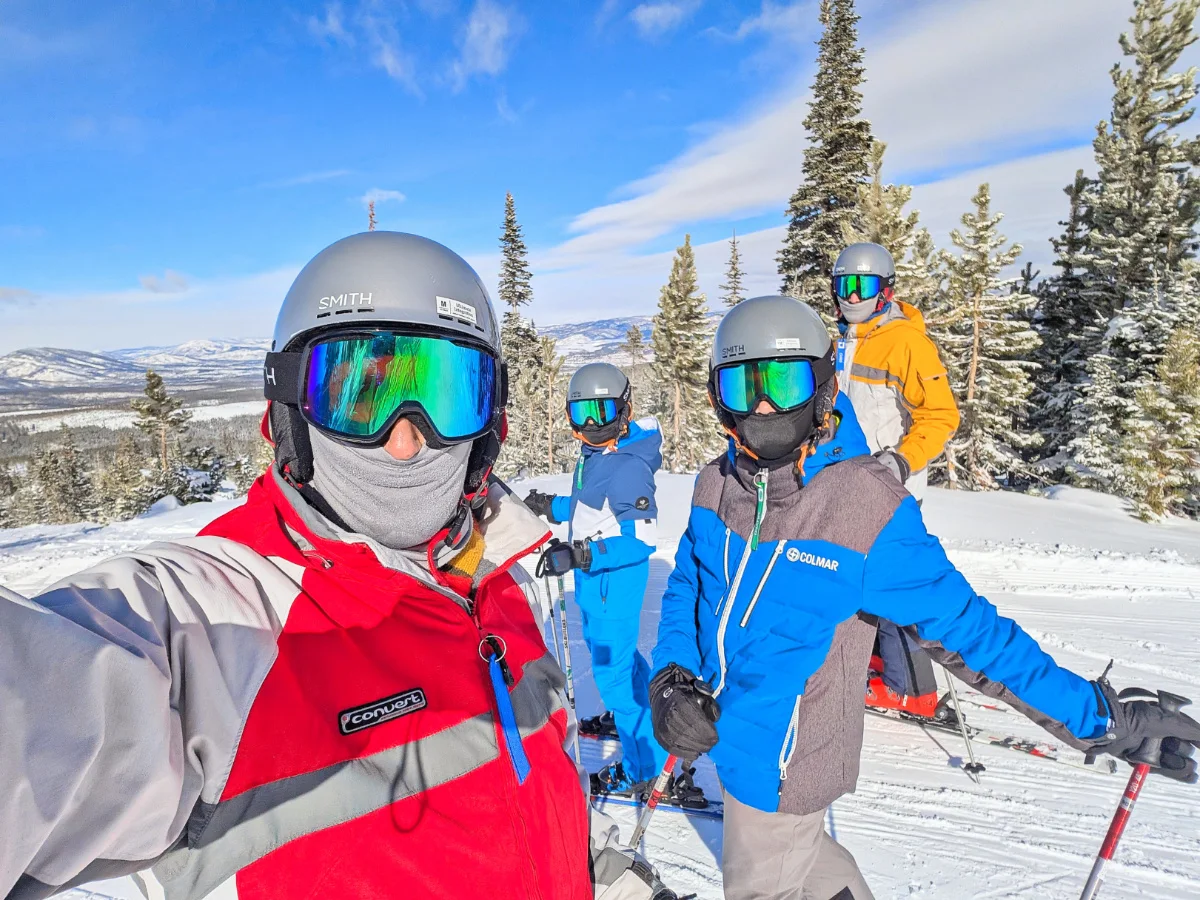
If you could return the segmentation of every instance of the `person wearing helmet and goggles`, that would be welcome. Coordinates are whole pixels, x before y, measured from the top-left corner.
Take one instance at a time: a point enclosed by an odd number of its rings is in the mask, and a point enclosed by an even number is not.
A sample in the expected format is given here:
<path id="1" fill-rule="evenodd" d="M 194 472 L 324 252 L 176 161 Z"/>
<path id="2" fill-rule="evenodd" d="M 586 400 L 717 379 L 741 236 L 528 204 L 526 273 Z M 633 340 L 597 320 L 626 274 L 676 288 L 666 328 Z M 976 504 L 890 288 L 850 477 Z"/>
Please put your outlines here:
<path id="1" fill-rule="evenodd" d="M 837 370 L 840 384 L 850 399 L 871 450 L 920 503 L 926 487 L 928 463 L 942 454 L 959 423 L 959 415 L 946 371 L 933 341 L 928 337 L 920 310 L 894 298 L 895 268 L 890 252 L 877 243 L 857 243 L 846 246 L 836 261 L 830 289 L 838 315 Z M 881 621 L 866 701 L 872 707 L 901 709 L 910 714 L 945 719 L 954 715 L 951 706 L 939 701 L 933 663 L 914 638 L 889 621 Z"/>
<path id="2" fill-rule="evenodd" d="M 0 589 L 0 702 L 15 718 L 4 730 L 24 737 L 0 744 L 0 897 L 43 897 L 81 882 L 135 871 L 148 894 L 174 900 L 211 897 L 271 900 L 318 893 L 324 897 L 475 898 L 479 896 L 673 899 L 646 864 L 618 848 L 616 825 L 589 811 L 579 772 L 565 748 L 576 725 L 562 701 L 563 674 L 547 650 L 530 580 L 516 563 L 549 540 L 549 530 L 490 474 L 505 433 L 505 379 L 497 323 L 486 291 L 472 267 L 445 246 L 415 235 L 376 231 L 336 241 L 303 267 L 283 302 L 264 369 L 268 429 L 276 458 L 240 507 L 215 520 L 195 538 L 162 543 L 101 563 L 29 600 Z"/>
<path id="3" fill-rule="evenodd" d="M 525 499 L 526 505 L 553 523 L 569 522 L 569 543 L 552 546 L 543 557 L 542 571 L 555 575 L 573 571 L 575 591 L 598 692 L 608 712 L 581 721 L 581 733 L 620 738 L 623 758 L 592 775 L 593 794 L 639 795 L 659 772 L 668 756 L 654 738 L 648 707 L 649 665 L 637 648 L 642 604 L 649 574 L 649 559 L 655 550 L 657 510 L 654 476 L 662 464 L 660 427 L 652 416 L 632 421 L 631 385 L 620 369 L 608 363 L 590 363 L 575 371 L 568 386 L 566 413 L 581 447 L 569 495 L 553 496 L 534 490 Z M 671 783 L 666 802 L 703 806 L 702 794 L 686 771 Z"/>
<path id="4" fill-rule="evenodd" d="M 1195 781 L 1197 764 L 1190 757 L 1200 725 L 1152 701 L 1122 701 L 1102 677 L 1093 683 L 1059 666 L 1032 638 L 973 591 L 926 528 L 915 500 L 869 448 L 850 403 L 838 391 L 830 336 L 816 311 L 791 297 L 750 298 L 727 312 L 716 332 L 708 390 L 719 419 L 732 438 L 727 452 L 701 469 L 663 602 L 649 696 L 655 733 L 668 752 L 688 759 L 709 752 L 725 794 L 722 871 L 726 900 L 785 900 L 802 896 L 826 900 L 871 900 L 872 895 L 852 855 L 824 831 L 824 810 L 833 800 L 855 789 L 863 731 L 862 680 L 879 615 L 910 626 L 960 674 L 990 696 L 1001 696 L 1061 738 L 1080 748 L 1127 755 L 1144 738 L 1167 737 L 1157 758 L 1158 772 Z"/>

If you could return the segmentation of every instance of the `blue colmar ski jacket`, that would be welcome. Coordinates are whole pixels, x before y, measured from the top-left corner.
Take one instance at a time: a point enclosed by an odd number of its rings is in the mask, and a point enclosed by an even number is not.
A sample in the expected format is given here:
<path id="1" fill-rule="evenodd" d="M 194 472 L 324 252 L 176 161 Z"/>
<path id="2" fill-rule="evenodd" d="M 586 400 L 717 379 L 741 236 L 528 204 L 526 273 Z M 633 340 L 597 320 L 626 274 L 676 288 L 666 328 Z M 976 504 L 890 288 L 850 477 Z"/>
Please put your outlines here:
<path id="1" fill-rule="evenodd" d="M 974 591 L 948 559 L 938 539 L 928 533 L 915 500 L 869 452 L 848 400 L 842 395 L 835 405 L 841 425 L 805 462 L 801 478 L 790 467 L 768 471 L 732 449 L 703 468 L 697 479 L 691 511 L 664 597 L 653 668 L 679 663 L 711 684 L 721 708 L 717 743 L 711 754 L 723 787 L 741 802 L 769 812 L 805 808 L 806 798 L 789 796 L 789 785 L 812 784 L 811 774 L 798 770 L 803 761 L 794 760 L 802 703 L 810 677 L 824 664 L 838 626 L 864 613 L 914 627 L 920 636 L 960 655 L 964 664 L 1084 741 L 1103 735 L 1109 717 L 1106 704 L 1092 683 L 1058 665 L 1029 635 Z M 866 672 L 841 672 L 841 679 L 858 679 L 853 695 L 862 698 Z"/>
<path id="2" fill-rule="evenodd" d="M 655 550 L 657 511 L 654 476 L 661 464 L 661 435 L 657 420 L 650 416 L 630 423 L 628 434 L 611 449 L 582 444 L 569 496 L 558 495 L 552 502 L 551 515 L 556 521 L 569 522 L 570 540 L 591 540 L 592 562 L 587 572 L 575 570 L 576 600 L 586 612 L 595 612 L 606 603 L 627 606 L 635 613 L 640 610 L 648 575 L 648 560 Z"/>

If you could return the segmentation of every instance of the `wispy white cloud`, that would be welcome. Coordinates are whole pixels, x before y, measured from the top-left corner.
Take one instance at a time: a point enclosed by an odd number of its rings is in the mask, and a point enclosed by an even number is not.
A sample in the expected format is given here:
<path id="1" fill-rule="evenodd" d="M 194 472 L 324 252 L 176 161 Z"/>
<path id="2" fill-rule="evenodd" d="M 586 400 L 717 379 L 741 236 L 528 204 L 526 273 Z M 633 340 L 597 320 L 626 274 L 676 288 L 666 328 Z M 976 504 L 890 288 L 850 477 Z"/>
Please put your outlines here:
<path id="1" fill-rule="evenodd" d="M 416 78 L 414 58 L 401 46 L 398 25 L 378 0 L 373 0 L 362 5 L 356 18 L 371 52 L 371 62 L 383 70 L 388 76 L 404 85 L 411 92 L 419 95 L 421 91 Z"/>
<path id="2" fill-rule="evenodd" d="M 501 91 L 497 98 L 496 105 L 497 113 L 502 120 L 510 124 L 514 124 L 518 122 L 520 117 L 516 110 L 513 109 L 508 100 L 506 92 Z"/>
<path id="3" fill-rule="evenodd" d="M 331 42 L 348 46 L 353 46 L 355 42 L 353 35 L 347 30 L 342 5 L 339 1 L 326 4 L 323 16 L 307 16 L 306 23 L 309 33 L 318 40 Z"/>
<path id="4" fill-rule="evenodd" d="M 689 19 L 700 7 L 702 0 L 661 0 L 661 2 L 642 3 L 629 12 L 629 17 L 643 38 L 656 38 L 676 29 Z"/>
<path id="5" fill-rule="evenodd" d="M 24 64 L 50 62 L 73 56 L 88 48 L 89 42 L 82 33 L 64 33 L 42 36 L 29 30 L 10 25 L 0 24 L 0 69 L 7 63 L 19 63 Z"/>
<path id="6" fill-rule="evenodd" d="M 0 286 L 0 305 L 28 302 L 35 300 L 38 295 L 31 291 L 23 288 L 8 287 Z"/>
<path id="7" fill-rule="evenodd" d="M 867 76 L 863 104 L 877 136 L 889 143 L 888 170 L 894 177 L 936 180 L 946 174 L 1042 150 L 1048 145 L 1087 142 L 1093 123 L 1105 114 L 1111 87 L 1106 72 L 1119 53 L 1116 38 L 1129 14 L 1127 0 L 1010 0 L 1003 4 L 942 0 L 921 5 L 915 13 L 893 18 L 884 33 L 865 33 Z M 808 138 L 802 124 L 808 112 L 811 62 L 774 95 L 712 133 L 655 172 L 619 191 L 627 197 L 583 212 L 569 225 L 573 236 L 548 255 L 555 268 L 576 266 L 591 256 L 633 248 L 694 223 L 742 218 L 780 209 L 802 177 L 802 153 Z M 751 31 L 792 21 L 793 7 L 766 4 L 742 25 Z M 811 60 L 811 43 L 804 57 Z"/>
<path id="8" fill-rule="evenodd" d="M 472 75 L 481 74 L 496 76 L 504 70 L 508 63 L 512 44 L 519 31 L 519 22 L 512 11 L 505 9 L 491 0 L 476 0 L 467 20 L 461 43 L 460 55 L 451 66 L 450 79 L 454 91 L 462 90 Z"/>
<path id="9" fill-rule="evenodd" d="M 304 173 L 298 176 L 263 183 L 257 186 L 264 189 L 283 188 L 306 185 L 340 178 L 352 174 L 351 170 L 343 169 Z"/>
<path id="10" fill-rule="evenodd" d="M 48 343 L 47 309 L 54 310 L 53 345 L 90 350 L 173 343 L 195 336 L 214 337 L 231 334 L 269 336 L 280 304 L 301 266 L 292 265 L 237 278 L 217 278 L 189 283 L 183 290 L 166 297 L 140 288 L 112 291 L 69 292 L 55 291 L 35 292 L 19 288 L 0 288 L 0 353 Z M 153 303 L 153 312 L 143 311 L 148 303 Z"/>
<path id="11" fill-rule="evenodd" d="M 764 35 L 772 39 L 784 38 L 793 39 L 810 31 L 817 19 L 816 11 L 817 3 L 812 0 L 787 4 L 776 3 L 771 0 L 763 0 L 760 10 L 757 14 L 749 16 L 740 23 L 734 35 L 738 40 L 757 35 Z"/>
<path id="12" fill-rule="evenodd" d="M 167 268 L 162 276 L 154 275 L 144 275 L 139 277 L 139 281 L 145 291 L 156 294 L 178 294 L 187 291 L 189 284 L 189 280 L 185 274 Z"/>
<path id="13" fill-rule="evenodd" d="M 387 202 L 405 202 L 406 196 L 400 191 L 375 188 L 371 188 L 360 198 L 364 207 L 373 202 L 377 205 Z"/>

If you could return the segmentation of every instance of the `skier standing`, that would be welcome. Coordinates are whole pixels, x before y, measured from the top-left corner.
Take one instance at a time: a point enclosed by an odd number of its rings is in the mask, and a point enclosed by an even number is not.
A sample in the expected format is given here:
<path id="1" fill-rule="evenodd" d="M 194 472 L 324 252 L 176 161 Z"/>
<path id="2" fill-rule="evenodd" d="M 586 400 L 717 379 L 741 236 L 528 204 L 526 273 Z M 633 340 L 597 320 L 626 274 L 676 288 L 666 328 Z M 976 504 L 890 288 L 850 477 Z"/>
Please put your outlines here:
<path id="1" fill-rule="evenodd" d="M 893 258 L 887 249 L 876 243 L 857 243 L 847 246 L 836 259 L 831 285 L 839 333 L 836 355 L 837 382 L 849 398 L 870 450 L 920 504 L 927 482 L 929 462 L 939 457 L 961 421 L 947 375 L 934 342 L 927 335 L 920 310 L 893 297 L 896 276 Z M 931 660 L 910 635 L 888 620 L 878 622 L 878 643 L 882 672 L 869 680 L 867 703 L 873 706 L 901 709 L 930 718 L 938 711 L 937 685 Z"/>
<path id="2" fill-rule="evenodd" d="M 503 436 L 505 379 L 496 324 L 486 290 L 467 263 L 440 244 L 412 235 L 373 231 L 336 242 L 305 266 L 284 300 L 263 375 L 276 463 L 254 484 L 245 504 L 212 523 L 197 538 L 153 545 L 93 567 L 28 599 L 0 587 L 0 836 L 0 897 L 41 898 L 81 882 L 133 872 L 149 897 L 261 900 L 299 896 L 444 898 L 671 898 L 647 866 L 613 847 L 617 830 L 592 819 L 577 769 L 563 748 L 575 724 L 561 701 L 562 673 L 548 655 L 516 561 L 548 540 L 546 528 L 489 475 Z"/>
<path id="3" fill-rule="evenodd" d="M 728 900 L 869 900 L 873 897 L 852 856 L 823 830 L 824 806 L 855 787 L 863 716 L 846 715 L 860 702 L 862 661 L 854 645 L 874 629 L 857 614 L 885 616 L 941 644 L 1006 695 L 1015 697 L 1049 726 L 1072 735 L 1076 743 L 1121 757 L 1159 737 L 1158 772 L 1195 782 L 1194 742 L 1200 741 L 1200 725 L 1149 700 L 1122 701 L 1103 677 L 1092 683 L 1059 666 L 1028 635 L 975 592 L 949 562 L 939 542 L 926 532 L 917 503 L 868 449 L 849 404 L 837 393 L 832 342 L 818 315 L 792 297 L 761 297 L 745 301 L 727 313 L 716 333 L 709 387 L 719 418 L 732 437 L 728 453 L 704 467 L 697 479 L 690 516 L 664 599 L 650 696 L 656 735 L 667 750 L 688 760 L 710 751 L 726 796 L 722 872 Z"/>
<path id="4" fill-rule="evenodd" d="M 657 421 L 650 416 L 632 422 L 631 385 L 619 368 L 605 362 L 583 365 L 569 381 L 566 413 L 581 447 L 569 496 L 553 496 L 534 490 L 524 499 L 527 506 L 553 523 L 570 522 L 569 545 L 552 546 L 543 557 L 549 574 L 574 573 L 575 597 L 581 611 L 583 634 L 590 652 L 596 688 L 609 712 L 585 721 L 580 727 L 600 735 L 614 734 L 621 740 L 623 759 L 592 775 L 592 792 L 631 795 L 642 791 L 661 769 L 668 755 L 655 739 L 648 706 L 649 665 L 638 650 L 641 608 L 649 574 L 649 559 L 655 549 L 657 510 L 654 475 L 661 465 L 661 436 Z M 694 804 L 700 795 L 685 771 L 668 795 L 668 803 L 686 799 Z"/>

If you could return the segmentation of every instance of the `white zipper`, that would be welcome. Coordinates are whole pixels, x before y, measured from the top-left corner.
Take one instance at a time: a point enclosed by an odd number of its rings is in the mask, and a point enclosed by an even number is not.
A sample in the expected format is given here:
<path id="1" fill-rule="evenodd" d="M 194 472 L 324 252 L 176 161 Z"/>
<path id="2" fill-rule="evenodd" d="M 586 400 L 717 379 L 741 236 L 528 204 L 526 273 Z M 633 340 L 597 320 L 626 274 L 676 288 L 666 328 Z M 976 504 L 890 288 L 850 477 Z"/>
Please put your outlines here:
<path id="1" fill-rule="evenodd" d="M 748 540 L 742 555 L 731 587 L 725 602 L 725 607 L 719 626 L 717 638 L 719 665 L 719 680 L 714 690 L 714 698 L 720 695 L 725 686 L 727 664 L 726 660 L 724 643 L 730 616 L 735 604 L 737 595 L 752 548 L 753 540 Z M 758 532 L 761 522 L 762 513 L 756 511 L 756 519 L 754 527 L 754 535 Z M 767 474 L 765 469 L 760 471 L 764 493 Z"/>
<path id="2" fill-rule="evenodd" d="M 786 780 L 787 776 L 786 772 L 798 744 L 798 722 L 802 695 L 797 695 L 793 711 L 780 753 L 779 760 L 780 780 Z"/>
<path id="3" fill-rule="evenodd" d="M 725 591 L 720 602 L 714 610 L 714 615 L 719 615 L 724 604 L 729 595 L 730 582 L 729 569 L 729 552 L 731 537 L 731 530 L 728 526 L 725 530 L 724 561 L 724 569 Z"/>
<path id="4" fill-rule="evenodd" d="M 740 627 L 745 627 L 776 562 L 785 547 L 786 541 L 782 540 L 776 543 L 776 547 L 768 564 L 757 586 L 746 611 L 740 622 Z"/>

